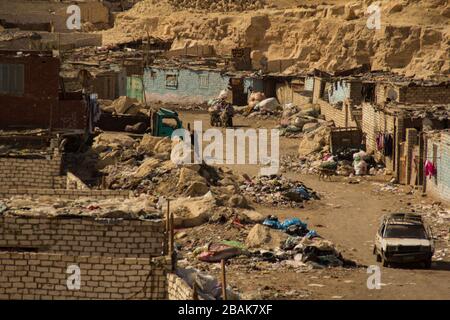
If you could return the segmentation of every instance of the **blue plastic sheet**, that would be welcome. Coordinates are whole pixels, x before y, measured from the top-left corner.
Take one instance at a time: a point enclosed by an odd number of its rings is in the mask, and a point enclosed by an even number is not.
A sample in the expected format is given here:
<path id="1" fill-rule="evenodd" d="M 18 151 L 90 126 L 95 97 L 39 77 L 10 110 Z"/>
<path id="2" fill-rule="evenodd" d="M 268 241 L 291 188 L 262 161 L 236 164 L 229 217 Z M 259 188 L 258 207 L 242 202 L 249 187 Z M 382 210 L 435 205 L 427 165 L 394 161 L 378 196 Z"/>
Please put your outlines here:
<path id="1" fill-rule="evenodd" d="M 306 229 L 307 225 L 307 224 L 301 221 L 300 219 L 296 218 L 290 218 L 292 219 L 288 219 L 284 220 L 281 224 L 278 220 L 272 219 L 266 219 L 263 223 L 263 225 L 265 225 L 275 229 L 279 229 L 284 230 L 288 229 L 290 226 L 297 225 L 301 227 Z"/>
<path id="2" fill-rule="evenodd" d="M 310 239 L 314 238 L 319 237 L 319 236 L 315 230 L 310 230 L 306 235 L 305 237 L 309 239 Z"/>

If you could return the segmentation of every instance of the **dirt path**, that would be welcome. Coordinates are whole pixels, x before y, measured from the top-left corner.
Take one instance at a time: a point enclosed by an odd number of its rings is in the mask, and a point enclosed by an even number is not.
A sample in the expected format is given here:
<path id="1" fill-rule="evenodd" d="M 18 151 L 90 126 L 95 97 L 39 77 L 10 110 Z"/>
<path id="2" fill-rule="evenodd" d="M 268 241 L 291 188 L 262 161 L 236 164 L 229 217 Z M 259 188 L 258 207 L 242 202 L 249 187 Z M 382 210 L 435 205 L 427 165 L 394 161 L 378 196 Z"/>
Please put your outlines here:
<path id="1" fill-rule="evenodd" d="M 409 205 L 421 203 L 431 203 L 431 199 L 423 198 L 418 194 L 410 194 L 408 186 L 393 192 L 380 191 L 380 186 L 374 181 L 363 179 L 357 184 L 349 184 L 345 178 L 336 178 L 331 182 L 319 181 L 317 177 L 312 175 L 304 175 L 288 172 L 284 176 L 302 181 L 321 195 L 321 200 L 308 203 L 304 209 L 283 209 L 261 206 L 256 206 L 257 210 L 264 214 L 275 214 L 282 218 L 297 217 L 307 222 L 310 229 L 314 229 L 321 235 L 335 243 L 344 256 L 366 266 L 377 265 L 381 268 L 382 289 L 378 290 L 369 290 L 366 283 L 369 275 L 366 268 L 350 269 L 337 268 L 313 271 L 306 273 L 287 272 L 279 275 L 276 271 L 261 271 L 247 272 L 233 271 L 229 278 L 231 283 L 248 293 L 254 293 L 256 297 L 264 296 L 264 291 L 270 291 L 275 298 L 279 295 L 284 298 L 304 299 L 450 299 L 450 256 L 443 261 L 434 262 L 431 270 L 414 268 L 410 269 L 384 268 L 377 264 L 372 254 L 373 242 L 380 218 L 386 213 L 398 211 L 408 211 Z M 272 120 L 261 120 L 238 117 L 235 121 L 236 126 L 259 128 L 273 128 L 277 123 Z M 208 128 L 208 115 L 204 113 L 181 112 L 184 123 L 202 119 L 204 128 Z M 298 141 L 281 137 L 280 142 L 280 154 L 294 154 Z M 259 167 L 248 165 L 229 166 L 237 173 L 257 174 Z M 438 248 L 449 247 L 449 241 L 435 244 Z"/>

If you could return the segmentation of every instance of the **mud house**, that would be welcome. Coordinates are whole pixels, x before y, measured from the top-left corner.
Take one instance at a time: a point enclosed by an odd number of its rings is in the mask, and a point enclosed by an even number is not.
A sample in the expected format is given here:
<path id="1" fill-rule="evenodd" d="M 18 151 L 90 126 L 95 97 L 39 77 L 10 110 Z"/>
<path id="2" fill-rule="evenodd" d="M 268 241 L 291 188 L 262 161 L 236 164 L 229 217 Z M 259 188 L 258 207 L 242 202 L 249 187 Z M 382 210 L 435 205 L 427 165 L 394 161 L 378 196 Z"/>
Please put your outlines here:
<path id="1" fill-rule="evenodd" d="M 376 102 L 380 104 L 391 101 L 407 104 L 444 104 L 450 102 L 450 81 L 439 82 L 431 81 L 408 81 L 404 80 L 396 81 L 385 81 L 377 82 L 376 89 Z"/>
<path id="2" fill-rule="evenodd" d="M 221 90 L 228 89 L 230 93 L 230 101 L 235 105 L 241 106 L 246 105 L 249 92 L 254 91 L 263 91 L 267 89 L 266 84 L 261 77 L 254 75 L 250 72 L 240 71 L 228 71 L 226 63 L 223 59 L 217 58 L 211 59 L 202 59 L 171 61 L 159 61 L 152 66 L 144 69 L 143 79 L 146 102 L 159 101 L 167 103 L 186 104 L 201 104 L 217 97 Z"/>
<path id="3" fill-rule="evenodd" d="M 327 120 L 332 120 L 337 127 L 360 127 L 361 115 L 361 110 L 360 106 L 362 102 L 371 100 L 370 89 L 374 84 L 370 82 L 365 82 L 359 78 L 332 78 L 326 79 L 317 77 L 314 79 L 313 94 L 313 101 L 320 106 L 321 114 L 323 114 Z M 308 79 L 310 83 L 312 81 Z"/>
<path id="4" fill-rule="evenodd" d="M 184 69 L 165 67 L 153 67 L 147 68 L 144 72 L 144 79 L 145 97 L 147 101 L 160 101 L 170 103 L 186 103 L 199 104 L 216 97 L 221 90 L 228 88 L 230 81 L 230 77 L 219 70 L 215 70 L 196 68 L 190 69 L 186 68 Z"/>
<path id="5" fill-rule="evenodd" d="M 44 128 L 85 131 L 92 126 L 92 105 L 90 100 L 75 92 L 66 92 L 61 86 L 59 73 L 61 61 L 50 53 L 25 52 L 18 54 L 7 51 L 0 51 L 0 128 L 5 130 L 20 128 Z"/>
<path id="6" fill-rule="evenodd" d="M 426 169 L 426 174 L 423 179 L 423 189 L 429 194 L 450 203 L 450 130 L 443 130 L 428 133 L 424 136 L 425 148 L 425 160 L 429 162 L 434 170 Z"/>
<path id="7" fill-rule="evenodd" d="M 423 146 L 420 138 L 423 133 L 428 131 L 449 128 L 449 105 L 405 105 L 392 103 L 382 106 L 375 105 L 368 103 L 364 103 L 362 107 L 362 130 L 366 137 L 366 147 L 368 152 L 373 152 L 375 156 L 376 160 L 383 162 L 388 170 L 391 170 L 395 175 L 398 181 L 403 184 L 421 185 L 423 169 Z"/>

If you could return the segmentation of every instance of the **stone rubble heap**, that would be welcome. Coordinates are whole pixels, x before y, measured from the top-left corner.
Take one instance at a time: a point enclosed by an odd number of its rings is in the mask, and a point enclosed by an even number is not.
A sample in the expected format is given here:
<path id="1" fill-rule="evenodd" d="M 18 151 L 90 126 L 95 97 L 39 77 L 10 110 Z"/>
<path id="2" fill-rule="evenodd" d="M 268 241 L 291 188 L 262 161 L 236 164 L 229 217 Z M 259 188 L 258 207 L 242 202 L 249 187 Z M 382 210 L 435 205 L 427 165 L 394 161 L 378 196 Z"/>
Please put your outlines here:
<path id="1" fill-rule="evenodd" d="M 169 4 L 178 10 L 192 9 L 199 10 L 218 12 L 230 12 L 235 11 L 239 12 L 252 10 L 256 10 L 264 8 L 265 4 L 265 0 L 168 0 Z"/>

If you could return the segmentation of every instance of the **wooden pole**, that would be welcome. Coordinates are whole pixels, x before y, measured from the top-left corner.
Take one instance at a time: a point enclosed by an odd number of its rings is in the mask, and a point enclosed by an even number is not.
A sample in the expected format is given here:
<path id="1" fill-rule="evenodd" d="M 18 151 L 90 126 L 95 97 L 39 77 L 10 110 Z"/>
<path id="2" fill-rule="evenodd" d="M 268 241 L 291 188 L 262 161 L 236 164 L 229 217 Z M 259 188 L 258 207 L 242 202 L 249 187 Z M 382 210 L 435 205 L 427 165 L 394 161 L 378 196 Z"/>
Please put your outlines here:
<path id="1" fill-rule="evenodd" d="M 171 225 L 170 232 L 170 240 L 171 248 L 170 252 L 172 267 L 172 271 L 175 271 L 176 269 L 176 256 L 174 238 L 174 217 L 173 212 L 171 212 L 170 217 L 170 227 Z"/>
<path id="2" fill-rule="evenodd" d="M 225 259 L 223 259 L 221 260 L 221 264 L 222 282 L 222 294 L 223 300 L 227 300 L 226 281 L 225 263 Z"/>
<path id="3" fill-rule="evenodd" d="M 199 300 L 198 295 L 198 287 L 197 282 L 194 282 L 193 289 L 192 301 L 193 300 Z"/>
<path id="4" fill-rule="evenodd" d="M 172 255 L 174 251 L 174 218 L 173 213 L 174 212 L 170 213 L 170 254 Z"/>
<path id="5" fill-rule="evenodd" d="M 170 248 L 169 244 L 170 236 L 170 201 L 171 200 L 167 199 L 167 203 L 166 220 L 166 237 L 167 235 L 165 248 L 166 250 L 166 254 L 171 254 L 169 253 Z"/>
<path id="6" fill-rule="evenodd" d="M 167 201 L 167 205 L 166 218 L 166 229 L 167 233 L 169 232 L 170 228 L 170 201 L 169 199 L 165 200 Z"/>

